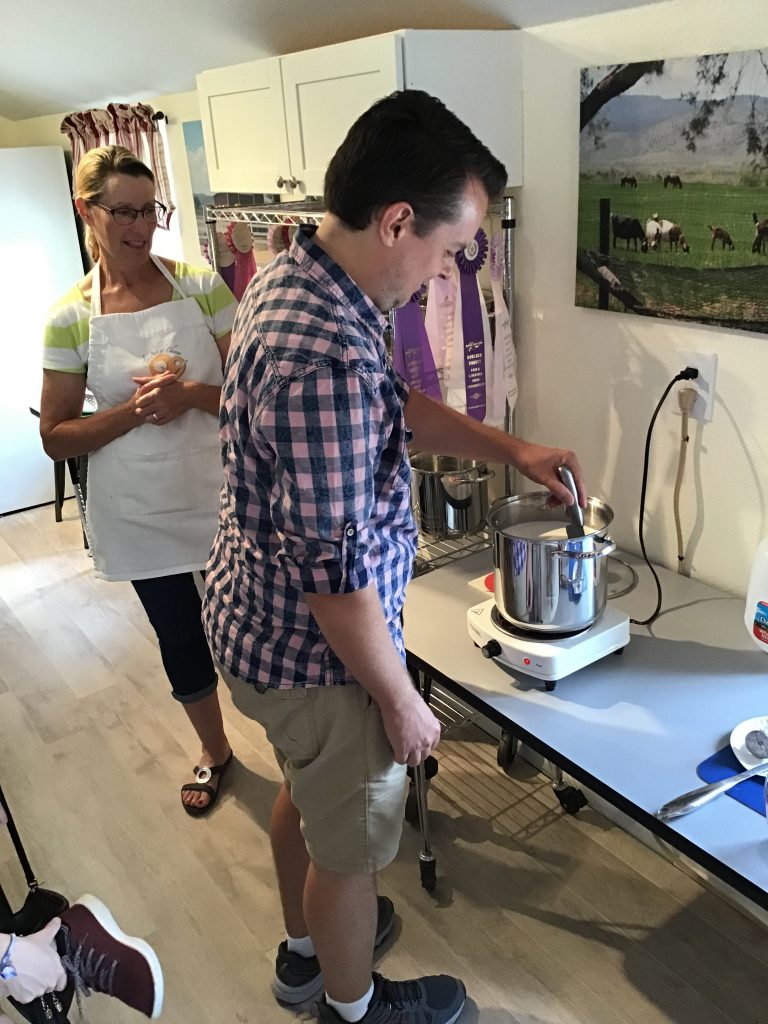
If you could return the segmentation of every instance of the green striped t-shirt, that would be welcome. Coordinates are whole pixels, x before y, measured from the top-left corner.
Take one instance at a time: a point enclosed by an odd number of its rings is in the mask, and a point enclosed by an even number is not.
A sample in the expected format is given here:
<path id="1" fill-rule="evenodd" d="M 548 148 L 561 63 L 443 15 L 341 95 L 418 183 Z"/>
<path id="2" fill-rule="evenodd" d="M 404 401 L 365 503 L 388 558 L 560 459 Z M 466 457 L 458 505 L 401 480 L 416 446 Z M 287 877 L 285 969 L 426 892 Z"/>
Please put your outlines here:
<path id="1" fill-rule="evenodd" d="M 52 308 L 46 325 L 43 344 L 43 368 L 74 373 L 87 373 L 90 303 L 75 284 Z M 219 274 L 205 268 L 198 268 L 177 261 L 174 274 L 183 295 L 174 289 L 173 300 L 192 297 L 197 301 L 207 325 L 216 339 L 221 338 L 231 330 L 237 306 L 236 299 Z"/>

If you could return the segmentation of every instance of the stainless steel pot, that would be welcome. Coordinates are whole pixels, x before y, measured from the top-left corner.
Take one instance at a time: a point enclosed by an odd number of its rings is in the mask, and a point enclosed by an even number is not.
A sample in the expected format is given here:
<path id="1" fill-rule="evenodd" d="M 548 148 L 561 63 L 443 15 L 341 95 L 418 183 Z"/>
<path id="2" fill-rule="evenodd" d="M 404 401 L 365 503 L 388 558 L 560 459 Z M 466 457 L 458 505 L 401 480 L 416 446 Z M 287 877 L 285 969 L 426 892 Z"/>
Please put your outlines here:
<path id="1" fill-rule="evenodd" d="M 422 532 L 438 539 L 466 536 L 483 528 L 488 510 L 488 482 L 494 475 L 483 462 L 426 453 L 418 453 L 411 458 L 412 478 L 412 504 Z"/>
<path id="2" fill-rule="evenodd" d="M 603 533 L 613 520 L 613 510 L 599 498 L 589 497 L 584 512 L 585 537 L 568 539 L 565 533 L 569 518 L 563 506 L 547 507 L 549 496 L 545 491 L 500 498 L 492 504 L 487 517 L 487 525 L 493 531 L 494 551 L 494 594 L 496 607 L 503 618 L 517 627 L 545 635 L 554 633 L 573 634 L 585 629 L 597 621 L 605 607 L 607 591 L 607 557 L 617 545 Z M 552 524 L 553 530 L 562 522 L 562 535 L 554 538 L 541 535 L 551 532 L 542 524 Z"/>

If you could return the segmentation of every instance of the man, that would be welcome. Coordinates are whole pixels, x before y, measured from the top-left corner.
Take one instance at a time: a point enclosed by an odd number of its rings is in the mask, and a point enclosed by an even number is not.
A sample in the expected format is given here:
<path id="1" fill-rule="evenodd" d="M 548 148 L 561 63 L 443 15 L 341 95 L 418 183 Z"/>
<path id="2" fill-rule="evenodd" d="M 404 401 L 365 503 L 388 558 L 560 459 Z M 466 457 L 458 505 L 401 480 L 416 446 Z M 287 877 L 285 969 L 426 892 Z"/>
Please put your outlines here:
<path id="1" fill-rule="evenodd" d="M 418 694 L 405 668 L 400 617 L 418 535 L 410 511 L 408 441 L 423 450 L 507 462 L 569 501 L 555 469 L 565 461 L 581 479 L 574 453 L 532 445 L 490 429 L 410 389 L 394 374 L 383 343 L 384 312 L 405 303 L 424 282 L 452 270 L 455 254 L 469 244 L 507 177 L 503 166 L 442 103 L 420 91 L 404 91 L 379 101 L 356 122 L 329 165 L 325 183 L 326 213 L 318 229 L 301 228 L 291 247 L 253 281 L 239 307 L 223 393 L 221 419 L 225 478 L 219 527 L 208 569 L 204 620 L 215 654 L 237 680 L 232 696 L 241 710 L 264 725 L 286 778 L 272 815 L 272 844 L 288 938 L 279 948 L 273 992 L 284 1002 L 298 1003 L 326 988 L 319 1012 L 321 1024 L 451 1024 L 461 1015 L 466 991 L 459 980 L 444 976 L 395 983 L 372 974 L 372 952 L 392 926 L 392 902 L 376 896 L 375 876 L 398 852 L 405 795 L 405 765 L 419 765 L 439 743 L 440 725 Z"/>

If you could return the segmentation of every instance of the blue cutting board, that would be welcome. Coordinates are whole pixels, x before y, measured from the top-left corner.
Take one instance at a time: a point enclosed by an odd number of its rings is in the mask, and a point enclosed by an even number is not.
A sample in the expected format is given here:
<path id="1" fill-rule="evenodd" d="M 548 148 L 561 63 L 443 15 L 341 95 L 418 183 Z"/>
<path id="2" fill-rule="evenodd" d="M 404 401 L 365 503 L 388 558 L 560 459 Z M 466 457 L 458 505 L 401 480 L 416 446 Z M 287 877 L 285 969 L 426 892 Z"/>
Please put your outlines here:
<path id="1" fill-rule="evenodd" d="M 699 765 L 696 770 L 699 777 L 707 783 L 718 781 L 731 777 L 745 770 L 728 745 L 724 747 Z M 725 794 L 766 817 L 766 811 L 764 793 L 765 780 L 761 777 L 756 777 L 743 781 L 734 787 Z"/>

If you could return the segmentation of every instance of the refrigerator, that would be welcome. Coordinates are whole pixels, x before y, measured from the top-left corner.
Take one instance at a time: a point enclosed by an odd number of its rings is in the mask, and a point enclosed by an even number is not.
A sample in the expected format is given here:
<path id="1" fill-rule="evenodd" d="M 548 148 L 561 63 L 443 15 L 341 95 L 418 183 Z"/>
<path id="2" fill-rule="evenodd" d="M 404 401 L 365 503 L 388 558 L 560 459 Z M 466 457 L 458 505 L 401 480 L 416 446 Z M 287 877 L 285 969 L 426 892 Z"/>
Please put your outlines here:
<path id="1" fill-rule="evenodd" d="M 84 268 L 63 151 L 61 147 L 0 148 L 0 290 L 2 294 L 3 314 L 0 329 L 0 515 L 54 500 L 54 465 L 43 451 L 39 435 L 39 420 L 30 413 L 30 406 L 38 409 L 42 379 L 41 358 L 43 328 L 49 307 L 83 276 Z"/>

